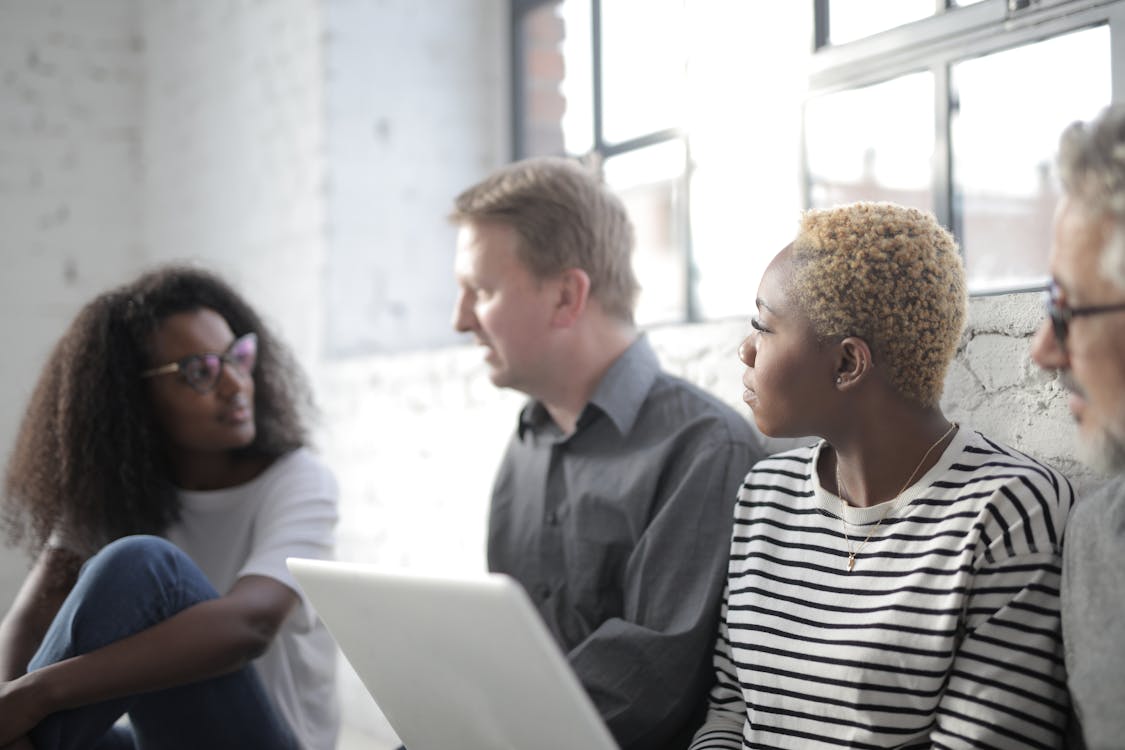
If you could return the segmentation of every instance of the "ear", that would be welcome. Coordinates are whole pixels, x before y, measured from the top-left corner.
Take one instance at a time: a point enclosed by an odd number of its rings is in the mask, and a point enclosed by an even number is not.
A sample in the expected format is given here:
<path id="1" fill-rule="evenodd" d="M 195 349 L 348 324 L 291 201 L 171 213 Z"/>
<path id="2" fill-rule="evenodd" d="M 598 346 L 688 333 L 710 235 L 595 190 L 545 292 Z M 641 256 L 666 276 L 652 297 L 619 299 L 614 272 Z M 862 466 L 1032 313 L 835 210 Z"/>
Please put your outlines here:
<path id="1" fill-rule="evenodd" d="M 552 282 L 556 289 L 555 308 L 552 315 L 551 322 L 555 327 L 564 328 L 569 328 L 577 321 L 586 308 L 589 301 L 590 279 L 587 273 L 580 269 L 572 268 L 562 271 Z"/>
<path id="2" fill-rule="evenodd" d="M 838 353 L 835 376 L 835 383 L 838 390 L 845 390 L 856 386 L 861 383 L 873 372 L 874 366 L 873 356 L 870 348 L 866 341 L 858 337 L 850 336 L 843 339 L 838 346 Z"/>

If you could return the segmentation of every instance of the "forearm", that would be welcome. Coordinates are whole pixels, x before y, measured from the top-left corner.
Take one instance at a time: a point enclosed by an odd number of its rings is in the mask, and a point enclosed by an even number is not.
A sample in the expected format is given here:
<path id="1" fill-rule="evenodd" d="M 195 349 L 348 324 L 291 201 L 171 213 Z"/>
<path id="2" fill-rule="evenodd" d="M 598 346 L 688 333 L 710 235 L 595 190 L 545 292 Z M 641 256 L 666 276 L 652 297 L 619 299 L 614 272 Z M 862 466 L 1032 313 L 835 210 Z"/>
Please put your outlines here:
<path id="1" fill-rule="evenodd" d="M 76 557 L 62 550 L 48 548 L 39 556 L 20 589 L 11 607 L 0 622 L 0 681 L 12 680 L 24 674 L 28 664 L 74 583 L 80 563 Z"/>
<path id="2" fill-rule="evenodd" d="M 0 682 L 12 680 L 24 674 L 28 663 L 33 655 L 45 631 L 35 627 L 15 612 L 10 612 L 0 623 Z"/>
<path id="3" fill-rule="evenodd" d="M 39 600 L 35 606 L 28 606 L 31 602 L 16 602 L 0 623 L 0 681 L 12 680 L 26 673 L 28 663 L 36 651 L 60 606 L 63 598 L 61 596 L 54 600 Z"/>
<path id="4" fill-rule="evenodd" d="M 15 681 L 13 689 L 27 694 L 39 717 L 63 710 L 124 696 L 153 691 L 197 681 L 234 671 L 256 657 L 268 646 L 272 632 L 230 612 L 227 600 L 222 598 L 197 604 L 155 626 L 91 652 L 44 667 Z"/>

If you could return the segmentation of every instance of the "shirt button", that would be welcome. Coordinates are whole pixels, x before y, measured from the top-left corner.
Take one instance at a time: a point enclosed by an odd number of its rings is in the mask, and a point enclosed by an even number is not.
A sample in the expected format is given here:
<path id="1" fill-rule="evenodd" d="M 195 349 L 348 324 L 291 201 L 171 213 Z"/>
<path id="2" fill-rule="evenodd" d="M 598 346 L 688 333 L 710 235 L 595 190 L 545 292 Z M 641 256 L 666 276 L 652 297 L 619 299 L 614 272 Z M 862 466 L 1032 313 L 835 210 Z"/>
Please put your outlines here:
<path id="1" fill-rule="evenodd" d="M 547 525 L 553 527 L 559 525 L 559 517 L 556 511 L 549 511 L 546 516 L 545 520 Z"/>

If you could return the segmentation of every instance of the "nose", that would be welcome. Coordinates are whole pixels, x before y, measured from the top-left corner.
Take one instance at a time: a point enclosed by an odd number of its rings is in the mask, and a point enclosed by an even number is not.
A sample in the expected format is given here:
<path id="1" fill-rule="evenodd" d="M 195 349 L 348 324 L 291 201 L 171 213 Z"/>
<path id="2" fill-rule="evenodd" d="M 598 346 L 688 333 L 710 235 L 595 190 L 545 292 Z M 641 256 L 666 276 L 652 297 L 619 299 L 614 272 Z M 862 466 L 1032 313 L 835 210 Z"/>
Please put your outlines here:
<path id="1" fill-rule="evenodd" d="M 229 398 L 242 391 L 246 383 L 252 380 L 252 375 L 243 371 L 237 366 L 229 362 L 224 361 L 222 365 L 213 390 L 222 398 Z"/>
<path id="2" fill-rule="evenodd" d="M 1055 334 L 1050 320 L 1045 318 L 1033 336 L 1030 349 L 1030 355 L 1033 361 L 1042 369 L 1052 371 L 1062 370 L 1068 368 L 1068 355 L 1061 346 Z"/>
<path id="3" fill-rule="evenodd" d="M 738 353 L 740 361 L 748 367 L 753 367 L 756 354 L 756 347 L 755 334 L 749 334 L 742 342 L 739 348 Z"/>
<path id="4" fill-rule="evenodd" d="M 475 314 L 473 310 L 473 301 L 472 294 L 468 291 L 463 289 L 459 291 L 453 311 L 452 326 L 456 331 L 462 333 L 474 331 L 477 327 L 477 322 Z"/>

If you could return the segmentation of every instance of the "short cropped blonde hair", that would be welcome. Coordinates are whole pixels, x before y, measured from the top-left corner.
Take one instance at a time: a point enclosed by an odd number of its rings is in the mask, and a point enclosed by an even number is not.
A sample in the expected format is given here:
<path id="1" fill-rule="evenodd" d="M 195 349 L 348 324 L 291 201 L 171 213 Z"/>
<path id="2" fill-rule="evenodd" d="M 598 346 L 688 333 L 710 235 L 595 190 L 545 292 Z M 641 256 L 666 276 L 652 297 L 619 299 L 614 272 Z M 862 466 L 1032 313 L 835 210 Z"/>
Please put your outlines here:
<path id="1" fill-rule="evenodd" d="M 928 212 L 889 203 L 862 202 L 823 210 L 810 210 L 803 215 L 792 252 L 795 268 L 789 292 L 806 313 L 817 335 L 823 339 L 853 336 L 866 340 L 878 364 L 885 369 L 893 386 L 904 396 L 928 408 L 939 403 L 945 375 L 956 351 L 966 317 L 967 299 L 963 265 L 954 238 Z"/>

